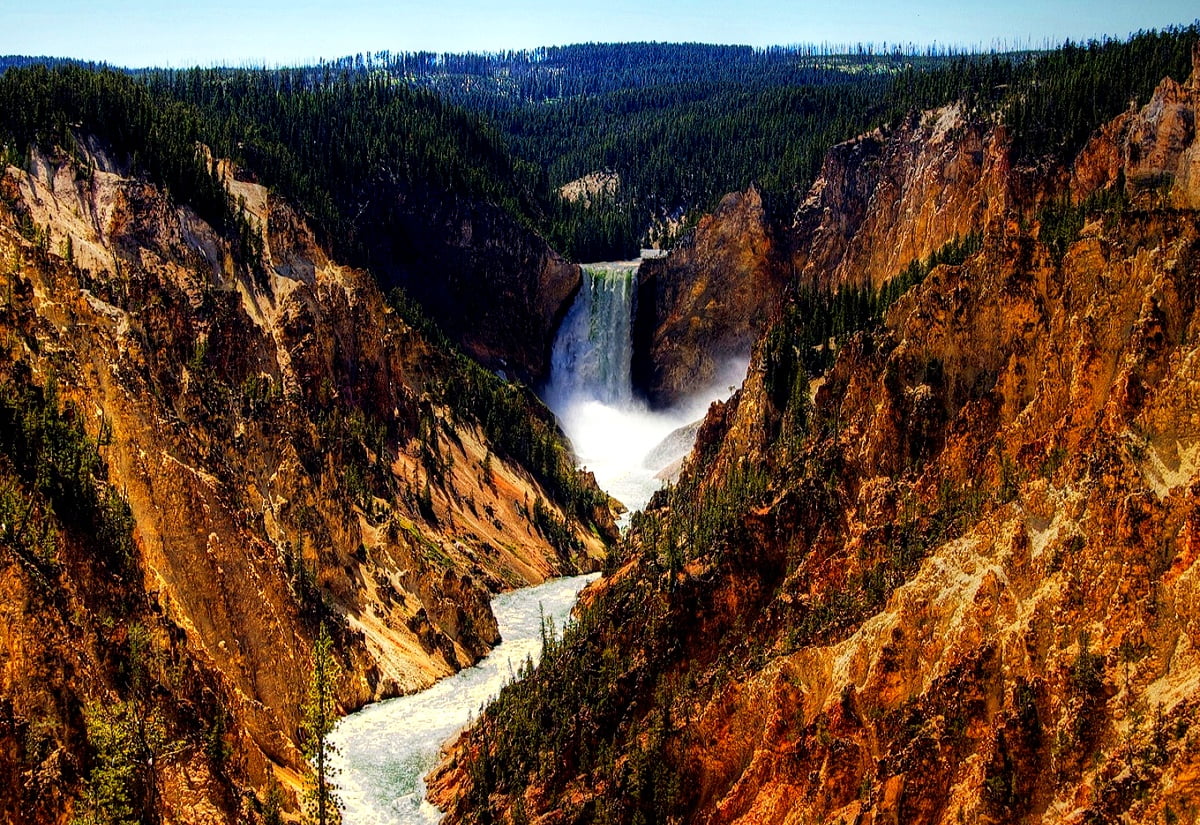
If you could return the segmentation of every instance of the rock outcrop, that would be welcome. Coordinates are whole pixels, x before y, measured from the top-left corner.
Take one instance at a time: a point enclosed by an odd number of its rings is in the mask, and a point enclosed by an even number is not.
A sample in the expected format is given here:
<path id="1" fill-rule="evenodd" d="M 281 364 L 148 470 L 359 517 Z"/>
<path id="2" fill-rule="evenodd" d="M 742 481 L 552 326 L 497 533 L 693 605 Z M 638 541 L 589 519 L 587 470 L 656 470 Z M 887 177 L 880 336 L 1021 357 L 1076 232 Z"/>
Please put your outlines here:
<path id="1" fill-rule="evenodd" d="M 701 219 L 690 240 L 665 257 L 643 261 L 638 270 L 634 326 L 633 378 L 636 389 L 655 405 L 668 406 L 724 380 L 733 363 L 739 373 L 729 383 L 738 381 L 752 344 L 780 304 L 785 284 L 778 247 L 756 188 L 726 196 L 714 213 Z"/>
<path id="2" fill-rule="evenodd" d="M 714 379 L 734 352 L 743 356 L 779 308 L 786 284 L 834 291 L 844 285 L 879 288 L 913 261 L 925 259 L 951 241 L 977 233 L 999 216 L 1033 209 L 1041 196 L 1055 186 L 1058 176 L 1012 168 L 1005 129 L 970 121 L 959 104 L 938 110 L 910 116 L 892 130 L 879 130 L 833 147 L 826 157 L 818 177 L 788 227 L 773 227 L 755 190 L 728 195 L 713 214 L 702 219 L 691 240 L 662 259 L 644 263 L 640 271 L 635 340 L 635 385 L 654 404 L 670 404 Z"/>
<path id="3" fill-rule="evenodd" d="M 877 287 L 901 271 L 913 259 L 923 259 L 955 237 L 977 232 L 995 216 L 1005 214 L 1028 200 L 1037 180 L 1041 186 L 1054 183 L 1011 167 L 1005 130 L 971 121 L 958 103 L 935 111 L 911 115 L 892 131 L 879 130 L 835 147 L 827 156 L 817 179 L 796 215 L 793 227 L 793 270 L 802 283 L 835 289 L 844 284 Z"/>
<path id="4" fill-rule="evenodd" d="M 586 208 L 590 208 L 594 200 L 613 197 L 620 191 L 621 179 L 617 173 L 609 170 L 590 173 L 571 181 L 559 187 L 558 193 L 563 199 L 573 203 L 581 203 Z"/>
<path id="5" fill-rule="evenodd" d="M 1200 209 L 1200 146 L 1196 139 L 1196 116 L 1200 82 L 1200 46 L 1193 53 L 1193 74 L 1187 85 L 1165 78 L 1155 91 L 1151 104 L 1141 109 L 1133 107 L 1094 135 L 1074 165 L 1071 177 L 1071 195 L 1081 201 L 1106 187 L 1123 183 L 1130 194 L 1156 197 L 1158 205 L 1190 210 Z"/>
<path id="6" fill-rule="evenodd" d="M 313 638 L 322 622 L 332 628 L 340 662 L 337 697 L 343 709 L 419 687 L 478 658 L 499 640 L 488 594 L 598 565 L 611 515 L 579 511 L 539 468 L 488 436 L 479 411 L 455 405 L 455 396 L 494 392 L 495 411 L 566 462 L 566 453 L 549 414 L 529 396 L 431 346 L 389 306 L 370 274 L 332 261 L 291 206 L 222 165 L 226 183 L 265 242 L 261 254 L 248 256 L 192 212 L 149 184 L 123 176 L 93 145 L 88 161 L 35 155 L 28 169 L 5 169 L 0 208 L 0 389 L 12 409 L 50 395 L 49 416 L 79 423 L 80 456 L 96 456 L 73 470 L 114 509 L 89 517 L 104 529 L 90 532 L 62 513 L 45 515 L 51 534 L 30 545 L 29 514 L 47 509 L 58 488 L 0 460 L 0 491 L 24 521 L 0 525 L 0 577 L 6 592 L 0 652 L 0 819 L 35 823 L 64 821 L 86 804 L 79 795 L 98 764 L 109 770 L 115 733 L 138 719 L 142 783 L 128 793 L 167 822 L 234 822 L 257 810 L 273 773 L 290 793 L 306 769 L 297 747 L 301 703 L 307 689 Z M 590 479 L 559 476 L 590 498 L 601 499 Z M 114 540 L 126 548 L 114 562 L 100 554 Z"/>

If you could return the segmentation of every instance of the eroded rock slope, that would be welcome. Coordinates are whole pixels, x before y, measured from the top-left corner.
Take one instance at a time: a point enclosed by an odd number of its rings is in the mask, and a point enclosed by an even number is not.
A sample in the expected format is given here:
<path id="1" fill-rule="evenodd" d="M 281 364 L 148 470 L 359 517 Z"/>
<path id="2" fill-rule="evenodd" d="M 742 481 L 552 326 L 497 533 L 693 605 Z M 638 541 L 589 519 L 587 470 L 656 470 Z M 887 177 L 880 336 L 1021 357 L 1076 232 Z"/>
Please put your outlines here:
<path id="1" fill-rule="evenodd" d="M 332 629 L 339 660 L 338 701 L 343 708 L 417 688 L 478 658 L 499 639 L 488 594 L 596 566 L 613 526 L 602 496 L 588 477 L 575 474 L 552 419 L 530 394 L 431 344 L 389 305 L 369 274 L 332 261 L 289 205 L 220 163 L 220 172 L 256 245 L 218 231 L 152 185 L 128 176 L 82 135 L 80 156 L 34 154 L 27 168 L 8 167 L 0 181 L 0 363 L 6 454 L 0 465 L 4 523 L 0 528 L 0 577 L 5 591 L 0 651 L 0 820 L 56 823 L 125 802 L 97 799 L 100 771 L 121 768 L 116 785 L 134 810 L 170 822 L 238 822 L 258 816 L 273 774 L 283 782 L 285 808 L 305 766 L 296 745 L 314 638 L 322 622 Z"/>
<path id="2" fill-rule="evenodd" d="M 1200 567 L 1196 567 L 1200 425 L 1200 222 L 1194 209 L 1198 56 L 1192 82 L 1164 80 L 1151 101 L 1102 129 L 1074 162 L 1025 183 L 996 131 L 952 121 L 953 109 L 920 117 L 891 137 L 876 135 L 834 151 L 826 170 L 846 154 L 941 157 L 935 177 L 877 175 L 825 176 L 806 207 L 812 228 L 796 258 L 811 283 L 877 283 L 955 234 L 982 231 L 982 247 L 960 264 L 939 266 L 888 309 L 881 327 L 851 336 L 820 382 L 797 369 L 800 315 L 789 315 L 759 343 L 743 390 L 710 412 L 680 483 L 635 522 L 622 564 L 587 596 L 580 623 L 531 678 L 510 689 L 435 775 L 435 799 L 451 808 L 451 821 L 486 821 L 504 811 L 516 821 L 749 823 L 1188 822 L 1200 811 Z"/>

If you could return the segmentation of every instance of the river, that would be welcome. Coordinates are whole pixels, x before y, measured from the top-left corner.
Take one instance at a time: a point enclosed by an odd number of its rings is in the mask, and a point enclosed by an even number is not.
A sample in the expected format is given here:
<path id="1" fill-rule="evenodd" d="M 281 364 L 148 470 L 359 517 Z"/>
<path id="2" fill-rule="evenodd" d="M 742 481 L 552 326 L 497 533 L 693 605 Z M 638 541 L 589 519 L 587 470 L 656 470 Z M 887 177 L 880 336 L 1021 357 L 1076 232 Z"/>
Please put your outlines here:
<path id="1" fill-rule="evenodd" d="M 551 377 L 542 394 L 571 440 L 579 462 L 594 472 L 599 485 L 632 510 L 641 509 L 663 482 L 663 476 L 692 447 L 696 423 L 712 400 L 724 397 L 745 373 L 745 359 L 731 359 L 727 373 L 711 386 L 697 389 L 690 398 L 668 410 L 651 410 L 635 396 L 631 380 L 631 328 L 637 261 L 584 265 L 584 284 L 559 330 L 553 349 Z M 561 628 L 581 588 L 595 575 L 558 580 L 497 596 L 492 604 L 504 641 L 484 660 L 420 693 L 371 705 L 341 720 L 330 738 L 341 753 L 332 761 L 346 825 L 398 825 L 438 823 L 441 813 L 424 799 L 423 776 L 434 766 L 440 746 L 467 724 L 531 654 L 537 660 L 541 646 L 539 606 Z"/>
<path id="2" fill-rule="evenodd" d="M 432 825 L 440 820 L 440 812 L 424 799 L 423 776 L 434 766 L 441 746 L 469 722 L 530 655 L 537 661 L 541 652 L 541 616 L 543 612 L 561 630 L 581 589 L 598 574 L 552 580 L 541 585 L 499 594 L 491 603 L 504 641 L 476 665 L 444 679 L 425 691 L 373 704 L 340 720 L 330 738 L 339 752 L 332 762 L 345 825 Z"/>

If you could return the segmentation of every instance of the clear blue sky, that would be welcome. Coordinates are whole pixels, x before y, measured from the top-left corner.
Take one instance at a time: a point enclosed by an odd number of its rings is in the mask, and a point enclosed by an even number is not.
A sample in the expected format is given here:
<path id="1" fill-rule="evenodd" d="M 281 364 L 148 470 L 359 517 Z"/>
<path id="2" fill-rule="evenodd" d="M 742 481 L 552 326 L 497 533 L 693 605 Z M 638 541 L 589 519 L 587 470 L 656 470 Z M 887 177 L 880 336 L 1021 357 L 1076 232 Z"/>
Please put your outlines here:
<path id="1" fill-rule="evenodd" d="M 124 66 L 264 63 L 270 65 L 383 50 L 488 51 L 570 43 L 645 40 L 751 44 L 759 46 L 816 42 L 854 42 L 983 45 L 1084 39 L 1105 34 L 1123 37 L 1136 30 L 1192 22 L 1200 13 L 1195 0 L 999 0 L 992 2 L 933 0 L 914 2 L 826 0 L 594 0 L 581 4 L 565 0 L 424 0 L 181 0 L 0 0 L 0 54 L 54 55 L 106 61 Z"/>

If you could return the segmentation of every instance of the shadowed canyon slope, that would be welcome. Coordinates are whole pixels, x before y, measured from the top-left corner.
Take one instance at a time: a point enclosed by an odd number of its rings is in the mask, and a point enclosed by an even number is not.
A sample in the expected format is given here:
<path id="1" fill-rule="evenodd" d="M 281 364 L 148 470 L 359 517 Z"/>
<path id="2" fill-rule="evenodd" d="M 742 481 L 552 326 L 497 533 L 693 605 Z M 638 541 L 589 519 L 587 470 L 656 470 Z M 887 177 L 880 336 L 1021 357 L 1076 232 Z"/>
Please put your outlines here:
<path id="1" fill-rule="evenodd" d="M 687 242 L 664 258 L 643 261 L 638 271 L 634 326 L 633 381 L 638 390 L 655 405 L 667 406 L 721 379 L 731 361 L 742 367 L 752 344 L 781 302 L 784 284 L 777 244 L 757 190 L 727 195 L 713 215 L 703 217 Z"/>
<path id="2" fill-rule="evenodd" d="M 344 708 L 416 688 L 477 659 L 499 639 L 488 603 L 490 593 L 596 567 L 613 528 L 603 497 L 588 477 L 575 473 L 551 416 L 526 390 L 505 384 L 464 358 L 435 348 L 391 308 L 369 274 L 332 261 L 287 202 L 219 167 L 246 224 L 262 234 L 261 247 L 238 245 L 152 185 L 128 176 L 82 136 L 74 156 L 33 154 L 28 171 L 9 166 L 0 182 L 0 336 L 6 457 L 0 460 L 4 599 L 0 656 L 0 809 L 4 821 L 55 822 L 82 812 L 79 789 L 95 766 L 111 767 L 114 747 L 135 761 L 123 781 L 131 804 L 171 822 L 239 822 L 258 807 L 274 765 L 287 787 L 295 784 L 304 763 L 296 746 L 301 702 L 308 687 L 312 641 L 321 620 L 331 623 L 341 668 L 337 697 Z M 143 731 L 134 745 L 118 737 L 131 730 Z"/>
<path id="3" fill-rule="evenodd" d="M 1200 427 L 1200 226 L 1195 209 L 1199 51 L 1190 82 L 1163 81 L 1150 101 L 1101 129 L 1074 161 L 1041 171 L 1019 168 L 1001 129 L 963 122 L 952 107 L 834 149 L 794 229 L 798 285 L 879 284 L 957 235 L 982 232 L 981 247 L 956 265 L 939 265 L 888 308 L 881 323 L 848 337 L 822 381 L 801 369 L 805 298 L 799 294 L 756 347 L 743 390 L 709 413 L 679 484 L 635 520 L 618 568 L 587 596 L 578 623 L 532 677 L 508 690 L 437 772 L 434 793 L 455 822 L 483 822 L 503 814 L 535 822 L 874 823 L 1194 821 L 1200 799 L 1200 567 L 1196 566 Z"/>
<path id="4" fill-rule="evenodd" d="M 536 386 L 549 377 L 551 349 L 557 329 L 581 285 L 581 269 L 556 253 L 537 235 L 516 223 L 510 214 L 487 203 L 426 192 L 419 195 L 391 193 L 397 204 L 382 215 L 364 217 L 364 232 L 379 240 L 370 253 L 374 271 L 385 284 L 401 285 L 463 350 L 486 366 Z"/>

